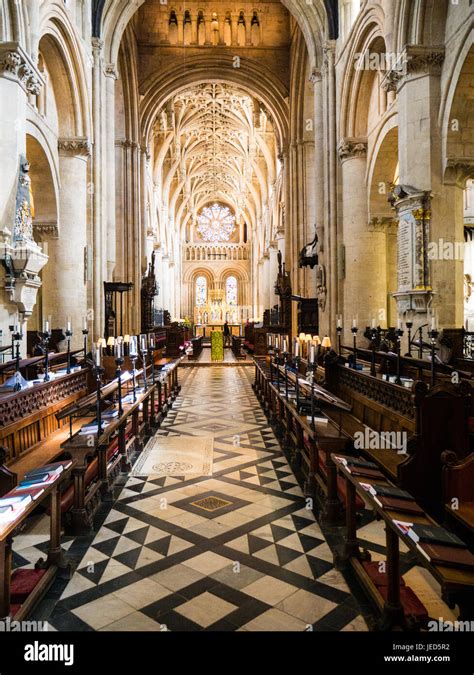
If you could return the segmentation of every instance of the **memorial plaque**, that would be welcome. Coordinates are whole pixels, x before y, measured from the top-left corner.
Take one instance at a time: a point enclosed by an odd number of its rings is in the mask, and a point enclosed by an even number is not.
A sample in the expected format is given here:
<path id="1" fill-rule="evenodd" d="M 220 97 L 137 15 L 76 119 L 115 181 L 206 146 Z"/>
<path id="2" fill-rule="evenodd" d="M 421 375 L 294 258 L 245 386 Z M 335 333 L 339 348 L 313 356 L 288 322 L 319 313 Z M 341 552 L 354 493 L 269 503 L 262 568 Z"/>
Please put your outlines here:
<path id="1" fill-rule="evenodd" d="M 398 292 L 403 292 L 411 290 L 413 286 L 412 239 L 413 232 L 412 231 L 413 225 L 411 217 L 400 218 L 398 233 L 398 258 L 397 262 L 398 270 Z"/>

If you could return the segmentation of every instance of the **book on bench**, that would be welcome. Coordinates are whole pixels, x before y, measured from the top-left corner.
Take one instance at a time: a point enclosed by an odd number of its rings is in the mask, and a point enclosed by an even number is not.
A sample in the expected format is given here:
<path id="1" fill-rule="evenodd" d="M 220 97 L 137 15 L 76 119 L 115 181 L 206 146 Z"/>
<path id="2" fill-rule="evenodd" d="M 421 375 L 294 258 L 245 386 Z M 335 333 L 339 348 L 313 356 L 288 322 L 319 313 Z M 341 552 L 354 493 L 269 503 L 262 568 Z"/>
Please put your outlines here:
<path id="1" fill-rule="evenodd" d="M 385 497 L 389 497 L 411 501 L 415 501 L 414 500 L 413 496 L 406 491 L 391 485 L 384 485 L 374 484 L 367 487 L 365 485 L 364 487 L 371 495 L 375 497 L 376 495 Z"/>
<path id="2" fill-rule="evenodd" d="M 416 544 L 420 543 L 439 544 L 447 546 L 462 548 L 466 547 L 465 543 L 458 537 L 454 534 L 439 526 L 431 525 L 414 524 L 409 528 L 408 535 Z"/>
<path id="3" fill-rule="evenodd" d="M 425 513 L 423 509 L 414 501 L 410 501 L 403 499 L 392 498 L 378 495 L 379 496 L 374 496 L 374 501 L 379 504 L 382 508 L 390 510 L 421 515 Z"/>
<path id="4" fill-rule="evenodd" d="M 437 544 L 432 544 L 424 542 L 418 542 L 417 547 L 424 556 L 433 564 L 458 567 L 466 569 L 474 569 L 474 555 L 465 548 L 464 549 L 456 547 Z"/>
<path id="5" fill-rule="evenodd" d="M 24 481 L 35 479 L 42 475 L 48 474 L 49 475 L 59 475 L 73 463 L 69 460 L 69 461 L 58 462 L 45 465 L 32 470 L 27 472 L 24 476 Z"/>

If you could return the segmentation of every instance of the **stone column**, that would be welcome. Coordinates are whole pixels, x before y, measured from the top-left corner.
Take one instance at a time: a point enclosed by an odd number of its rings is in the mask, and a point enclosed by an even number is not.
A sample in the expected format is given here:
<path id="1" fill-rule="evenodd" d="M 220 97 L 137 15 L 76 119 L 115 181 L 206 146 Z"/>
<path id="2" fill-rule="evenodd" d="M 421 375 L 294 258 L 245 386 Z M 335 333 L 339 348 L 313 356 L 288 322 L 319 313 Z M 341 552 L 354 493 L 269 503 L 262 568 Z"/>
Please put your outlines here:
<path id="1" fill-rule="evenodd" d="M 108 64 L 104 70 L 106 77 L 105 83 L 106 107 L 105 141 L 107 193 L 107 230 L 106 239 L 107 243 L 106 247 L 107 255 L 107 280 L 112 282 L 116 261 L 116 217 L 115 200 L 116 196 L 115 167 L 115 83 L 118 78 L 118 74 L 114 64 Z"/>
<path id="2" fill-rule="evenodd" d="M 103 200 L 106 192 L 106 176 L 103 172 L 104 167 L 103 146 L 104 142 L 103 113 L 103 88 L 102 55 L 103 41 L 97 38 L 92 38 L 93 65 L 92 90 L 92 112 L 94 137 L 93 152 L 93 283 L 93 308 L 94 312 L 93 333 L 94 339 L 98 338 L 104 334 L 104 318 L 103 283 L 105 279 L 104 266 L 106 247 L 106 205 Z"/>
<path id="3" fill-rule="evenodd" d="M 426 323 L 426 305 L 431 302 L 431 307 L 438 315 L 441 328 L 460 328 L 463 324 L 463 262 L 443 247 L 446 241 L 453 250 L 463 246 L 463 221 L 462 192 L 466 176 L 472 168 L 466 167 L 464 160 L 453 157 L 448 159 L 447 165 L 442 166 L 441 133 L 438 122 L 441 68 L 444 61 L 444 49 L 430 46 L 410 46 L 405 49 L 403 70 L 399 72 L 390 71 L 386 79 L 386 88 L 398 91 L 400 182 L 403 197 L 406 193 L 410 197 L 414 190 L 425 193 L 429 202 L 424 225 L 428 247 L 431 253 L 429 267 L 430 279 L 425 291 L 425 303 L 419 303 L 418 323 Z M 413 218 L 418 221 L 415 208 Z M 403 309 L 399 301 L 399 310 Z"/>
<path id="4" fill-rule="evenodd" d="M 73 138 L 59 140 L 59 167 L 61 187 L 59 194 L 59 214 L 58 237 L 48 241 L 49 262 L 43 270 L 43 318 L 52 315 L 52 328 L 65 328 L 68 316 L 72 317 L 73 333 L 72 347 L 80 349 L 82 345 L 82 319 L 87 311 L 87 290 L 84 267 L 84 253 L 87 242 L 87 189 L 88 179 L 87 174 L 90 145 L 87 139 Z M 93 338 L 100 337 L 94 333 Z"/>
<path id="5" fill-rule="evenodd" d="M 343 313 L 344 339 L 348 344 L 353 317 L 358 313 L 358 327 L 361 331 L 371 324 L 372 317 L 378 319 L 382 310 L 386 310 L 385 233 L 369 228 L 366 183 L 366 167 L 367 145 L 364 139 L 352 139 L 341 140 L 338 151 L 342 166 L 342 214 L 343 240 L 345 251 L 345 276 L 343 284 Z"/>
<path id="6" fill-rule="evenodd" d="M 1 126 L 0 145 L 1 167 L 0 194 L 0 262 L 5 259 L 6 255 L 15 256 L 12 238 L 16 214 L 16 198 L 18 187 L 20 163 L 20 155 L 26 155 L 26 108 L 28 96 L 37 96 L 44 84 L 44 80 L 34 61 L 19 43 L 14 41 L 0 43 L 0 114 Z M 10 315 L 21 312 L 26 316 L 30 316 L 36 302 L 36 295 L 40 284 L 38 275 L 46 260 L 46 256 L 39 256 L 35 253 L 37 248 L 32 242 L 25 245 L 23 253 L 27 254 L 24 260 L 15 265 L 16 274 L 22 267 L 30 276 L 21 282 L 17 281 L 15 288 L 12 288 L 0 263 L 0 328 L 3 332 L 4 345 L 9 338 Z M 30 270 L 29 256 L 39 258 L 36 263 Z M 26 324 L 24 330 L 25 339 L 21 354 L 25 356 Z M 10 285 L 11 291 L 4 287 Z"/>

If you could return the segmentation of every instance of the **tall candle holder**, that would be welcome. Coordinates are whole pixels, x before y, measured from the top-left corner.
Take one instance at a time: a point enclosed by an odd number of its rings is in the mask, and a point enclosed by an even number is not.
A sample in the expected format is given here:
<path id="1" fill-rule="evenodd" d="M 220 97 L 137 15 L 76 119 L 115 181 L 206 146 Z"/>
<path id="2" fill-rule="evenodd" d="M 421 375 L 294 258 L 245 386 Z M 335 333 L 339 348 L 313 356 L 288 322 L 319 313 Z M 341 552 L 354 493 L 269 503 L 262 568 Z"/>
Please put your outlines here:
<path id="1" fill-rule="evenodd" d="M 18 392 L 22 390 L 21 376 L 20 369 L 20 346 L 23 335 L 19 326 L 15 326 L 12 335 L 13 344 L 15 345 L 15 352 L 14 350 L 16 364 L 15 365 L 15 378 L 14 391 Z"/>
<path id="2" fill-rule="evenodd" d="M 142 358 L 143 368 L 144 391 L 146 392 L 148 390 L 147 373 L 147 355 L 148 353 L 147 338 L 144 334 L 140 336 L 140 350 Z"/>
<path id="3" fill-rule="evenodd" d="M 431 386 L 434 387 L 436 383 L 436 345 L 437 339 L 439 335 L 439 331 L 435 328 L 432 328 L 428 334 L 431 340 Z"/>
<path id="4" fill-rule="evenodd" d="M 402 384 L 400 375 L 401 359 L 401 339 L 405 332 L 399 327 L 395 332 L 397 340 L 396 345 L 397 343 L 397 350 L 396 373 L 396 377 L 395 382 L 398 386 Z"/>
<path id="5" fill-rule="evenodd" d="M 66 373 L 69 374 L 71 373 L 71 339 L 73 335 L 72 329 L 70 325 L 68 325 L 68 327 L 65 332 L 66 339 L 67 343 L 67 364 Z"/>
<path id="6" fill-rule="evenodd" d="M 314 382 L 317 365 L 316 360 L 311 360 L 311 358 L 308 362 L 307 373 L 307 377 L 311 384 L 311 403 L 310 401 L 311 409 L 311 427 L 314 432 L 315 430 L 315 414 L 314 391 Z"/>
<path id="7" fill-rule="evenodd" d="M 150 334 L 149 337 L 149 349 L 150 359 L 152 378 L 152 384 L 154 385 L 156 382 L 155 371 L 154 354 L 156 345 L 155 344 L 155 338 L 154 334 Z"/>
<path id="8" fill-rule="evenodd" d="M 121 378 L 122 374 L 122 366 L 124 362 L 123 347 L 123 343 L 117 339 L 115 350 L 116 375 L 118 387 L 118 401 L 119 417 L 122 417 L 123 413 L 122 394 L 122 382 Z"/>
<path id="9" fill-rule="evenodd" d="M 99 442 L 100 437 L 102 433 L 102 427 L 101 404 L 101 385 L 102 375 L 105 371 L 99 362 L 100 357 L 95 364 L 94 368 L 96 379 L 96 408 L 97 430 L 97 442 Z"/>
<path id="10" fill-rule="evenodd" d="M 353 349 L 354 353 L 353 364 L 353 368 L 356 369 L 357 359 L 357 337 L 358 329 L 354 324 L 351 330 L 351 331 L 353 335 Z"/>
<path id="11" fill-rule="evenodd" d="M 419 331 L 419 348 L 418 353 L 420 361 L 422 358 L 423 360 L 423 326 L 420 326 Z"/>
<path id="12" fill-rule="evenodd" d="M 296 381 L 295 385 L 296 401 L 296 408 L 298 412 L 300 408 L 300 399 L 299 394 L 300 390 L 299 385 L 299 367 L 301 360 L 300 356 L 295 355 L 294 360 L 294 364 L 296 372 Z"/>
<path id="13" fill-rule="evenodd" d="M 372 327 L 370 331 L 371 348 L 372 352 L 371 357 L 371 376 L 376 377 L 376 360 L 375 355 L 377 344 L 378 331 L 376 327 Z"/>
<path id="14" fill-rule="evenodd" d="M 278 393 L 280 390 L 280 367 L 279 369 L 280 363 L 280 359 L 279 357 L 280 351 L 279 347 L 275 347 L 274 351 L 275 353 L 275 361 L 277 376 L 277 385 Z"/>
<path id="15" fill-rule="evenodd" d="M 408 351 L 406 355 L 406 356 L 411 358 L 412 356 L 412 337 L 411 333 L 413 326 L 413 322 L 410 320 L 405 322 L 406 324 L 408 335 Z"/>
<path id="16" fill-rule="evenodd" d="M 337 329 L 337 335 L 338 351 L 338 355 L 341 356 L 342 355 L 341 338 L 343 329 L 342 326 L 338 325 L 336 331 Z"/>
<path id="17" fill-rule="evenodd" d="M 132 378 L 133 400 L 134 404 L 137 400 L 136 391 L 136 378 L 135 374 L 136 368 L 136 362 L 138 355 L 138 351 L 137 340 L 136 336 L 130 336 L 129 339 L 129 345 L 128 350 L 130 359 L 132 363 Z"/>
<path id="18" fill-rule="evenodd" d="M 46 321 L 45 323 L 43 332 L 40 333 L 40 340 L 45 356 L 45 367 L 44 382 L 50 381 L 49 366 L 49 341 L 51 338 L 51 333 L 49 321 Z"/>
<path id="19" fill-rule="evenodd" d="M 288 382 L 288 360 L 289 354 L 286 350 L 283 355 L 284 360 L 285 380 L 285 397 L 288 402 L 289 397 Z"/>

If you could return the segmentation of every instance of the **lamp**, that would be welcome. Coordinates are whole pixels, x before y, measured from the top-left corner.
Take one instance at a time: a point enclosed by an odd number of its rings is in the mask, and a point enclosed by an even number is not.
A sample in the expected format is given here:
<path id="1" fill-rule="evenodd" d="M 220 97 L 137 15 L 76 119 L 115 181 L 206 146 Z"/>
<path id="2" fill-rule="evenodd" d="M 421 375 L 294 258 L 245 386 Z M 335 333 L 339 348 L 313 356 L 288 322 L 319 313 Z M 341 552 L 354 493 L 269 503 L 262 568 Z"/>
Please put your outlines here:
<path id="1" fill-rule="evenodd" d="M 322 341 L 321 345 L 324 349 L 328 350 L 331 349 L 331 341 L 329 337 L 327 336 L 325 336 Z"/>
<path id="2" fill-rule="evenodd" d="M 113 355 L 116 342 L 115 337 L 111 336 L 107 339 L 106 347 L 107 345 L 107 354 L 109 355 Z"/>

